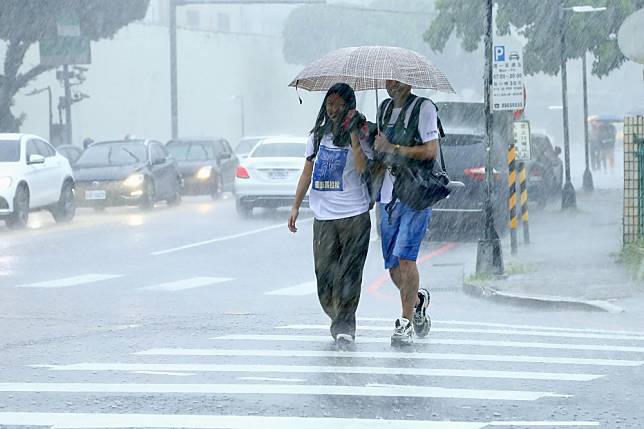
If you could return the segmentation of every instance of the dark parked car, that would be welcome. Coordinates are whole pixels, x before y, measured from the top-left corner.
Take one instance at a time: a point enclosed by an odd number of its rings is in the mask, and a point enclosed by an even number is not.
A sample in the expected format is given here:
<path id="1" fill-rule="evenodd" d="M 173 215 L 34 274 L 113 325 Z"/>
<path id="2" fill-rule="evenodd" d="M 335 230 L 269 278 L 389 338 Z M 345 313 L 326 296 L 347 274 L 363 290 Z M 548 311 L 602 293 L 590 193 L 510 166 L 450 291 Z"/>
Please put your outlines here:
<path id="1" fill-rule="evenodd" d="M 553 146 L 549 137 L 543 133 L 531 133 L 531 160 L 526 162 L 526 177 L 529 201 L 534 201 L 540 207 L 544 207 L 550 199 L 561 197 L 561 193 L 563 184 L 563 163 L 560 157 L 561 152 L 561 148 L 557 146 Z"/>
<path id="2" fill-rule="evenodd" d="M 178 169 L 183 178 L 183 193 L 188 194 L 208 194 L 217 199 L 223 191 L 233 191 L 235 171 L 239 163 L 237 156 L 233 153 L 229 143 L 223 138 L 202 138 L 190 139 L 184 139 L 170 140 L 165 147 L 177 162 Z"/>
<path id="3" fill-rule="evenodd" d="M 84 151 L 73 168 L 76 181 L 76 197 L 79 205 L 90 206 L 100 210 L 107 206 L 138 205 L 144 208 L 151 208 L 156 201 L 165 200 L 172 206 L 181 203 L 181 177 L 178 172 L 176 162 L 167 152 L 161 143 L 151 140 L 125 140 L 94 143 Z"/>
<path id="4" fill-rule="evenodd" d="M 56 147 L 57 151 L 66 158 L 68 159 L 69 163 L 73 166 L 76 162 L 82 153 L 83 149 L 77 146 L 71 145 L 60 145 Z"/>
<path id="5" fill-rule="evenodd" d="M 449 198 L 442 200 L 434 206 L 430 230 L 430 234 L 445 232 L 449 234 L 464 235 L 469 238 L 482 236 L 484 220 L 484 205 L 486 193 L 485 180 L 486 151 L 485 124 L 483 103 L 443 102 L 437 104 L 446 136 L 441 142 L 448 175 L 452 181 L 462 182 L 465 186 L 453 188 Z M 493 178 L 492 183 L 492 201 L 496 230 L 500 233 L 505 232 L 508 222 L 507 149 L 512 137 L 512 112 L 494 112 L 494 143 L 492 153 Z"/>

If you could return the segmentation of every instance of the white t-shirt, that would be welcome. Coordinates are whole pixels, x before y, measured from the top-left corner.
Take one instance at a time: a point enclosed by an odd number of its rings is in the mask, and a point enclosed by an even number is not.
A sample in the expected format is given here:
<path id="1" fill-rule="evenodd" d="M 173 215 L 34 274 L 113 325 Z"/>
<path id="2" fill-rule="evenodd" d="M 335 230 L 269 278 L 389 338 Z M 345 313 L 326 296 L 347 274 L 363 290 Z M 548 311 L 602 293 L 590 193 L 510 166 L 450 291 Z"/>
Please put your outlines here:
<path id="1" fill-rule="evenodd" d="M 309 204 L 317 220 L 330 220 L 341 219 L 359 215 L 369 210 L 369 196 L 367 188 L 360 174 L 356 169 L 351 146 L 341 148 L 333 144 L 333 136 L 330 132 L 321 139 L 319 150 L 315 158 L 309 198 Z M 305 157 L 311 156 L 314 151 L 314 137 L 311 133 L 307 143 Z M 362 141 L 361 146 L 367 157 L 372 158 L 372 150 Z"/>
<path id="2" fill-rule="evenodd" d="M 425 100 L 421 106 L 419 114 L 418 129 L 422 141 L 426 142 L 438 139 L 439 135 L 437 124 L 437 114 L 435 106 L 429 100 Z M 388 170 L 386 170 L 380 194 L 380 202 L 386 204 L 390 202 L 392 197 L 394 178 Z M 411 117 L 411 113 L 419 99 L 418 97 L 407 109 L 404 125 L 407 127 Z M 394 108 L 389 121 L 389 125 L 395 124 L 403 108 Z M 385 104 L 384 108 L 388 108 L 388 104 Z"/>

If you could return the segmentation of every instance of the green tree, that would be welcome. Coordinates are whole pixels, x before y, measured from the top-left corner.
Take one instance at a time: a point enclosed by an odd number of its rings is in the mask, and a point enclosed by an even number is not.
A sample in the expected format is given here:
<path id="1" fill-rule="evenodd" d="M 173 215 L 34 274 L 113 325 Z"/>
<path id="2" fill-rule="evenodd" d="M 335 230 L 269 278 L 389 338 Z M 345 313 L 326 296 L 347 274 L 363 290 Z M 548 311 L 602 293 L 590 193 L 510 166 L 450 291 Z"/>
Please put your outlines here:
<path id="1" fill-rule="evenodd" d="M 11 111 L 14 97 L 18 91 L 35 78 L 52 67 L 39 64 L 27 70 L 21 71 L 26 53 L 33 44 L 42 39 L 56 34 L 57 28 L 56 21 L 58 15 L 67 11 L 78 15 L 81 34 L 92 40 L 112 37 L 119 29 L 133 21 L 144 18 L 150 0 L 1 0 L 0 5 L 0 37 L 6 44 L 3 73 L 0 77 L 0 131 L 17 131 L 21 124 L 21 119 L 15 117 Z"/>
<path id="2" fill-rule="evenodd" d="M 369 9 L 359 8 L 354 5 L 337 3 L 305 5 L 294 9 L 287 18 L 283 31 L 284 44 L 283 51 L 286 61 L 295 64 L 306 64 L 322 56 L 332 50 L 348 46 L 381 45 L 401 46 L 421 52 L 429 50 L 423 40 L 422 35 L 433 10 L 431 3 L 425 0 L 409 0 L 404 2 L 404 9 L 399 0 L 382 0 L 373 2 Z"/>
<path id="3" fill-rule="evenodd" d="M 573 0 L 495 0 L 497 31 L 499 35 L 518 34 L 526 39 L 524 50 L 524 61 L 525 73 L 531 75 L 541 72 L 551 75 L 558 74 L 560 64 L 559 53 L 561 24 L 559 15 L 560 3 L 565 8 L 580 4 Z M 586 52 L 591 52 L 595 58 L 592 68 L 592 73 L 599 77 L 605 76 L 622 64 L 626 59 L 622 54 L 614 37 L 625 18 L 638 9 L 644 7 L 644 0 L 584 0 L 583 4 L 597 7 L 602 6 L 608 7 L 606 11 L 591 13 L 574 13 L 568 10 L 564 14 L 564 22 L 566 34 L 566 55 L 568 59 L 581 57 Z M 433 50 L 441 53 L 452 34 L 461 41 L 462 48 L 470 52 L 477 49 L 484 36 L 485 2 L 468 0 L 437 0 L 435 4 L 438 13 L 423 36 Z"/>

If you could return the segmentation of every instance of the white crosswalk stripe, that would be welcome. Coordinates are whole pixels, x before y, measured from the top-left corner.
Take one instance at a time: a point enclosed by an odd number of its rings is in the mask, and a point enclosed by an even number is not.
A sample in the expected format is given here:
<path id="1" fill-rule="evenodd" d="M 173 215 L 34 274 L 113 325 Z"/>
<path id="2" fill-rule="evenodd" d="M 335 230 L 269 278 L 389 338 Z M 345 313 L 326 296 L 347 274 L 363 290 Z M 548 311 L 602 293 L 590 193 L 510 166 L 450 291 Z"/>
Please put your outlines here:
<path id="1" fill-rule="evenodd" d="M 140 290 L 161 291 L 177 291 L 196 288 L 200 287 L 209 286 L 234 280 L 234 278 L 210 277 L 195 277 L 172 282 L 147 286 L 139 288 Z"/>
<path id="2" fill-rule="evenodd" d="M 470 333 L 502 335 L 534 336 L 545 337 L 570 338 L 596 339 L 619 340 L 625 340 L 644 341 L 644 336 L 640 335 L 606 334 L 594 333 L 542 331 L 526 330 L 500 329 L 462 328 L 446 328 L 432 327 L 432 333 Z M 303 330 L 328 330 L 328 326 L 324 325 L 303 325 L 290 325 L 280 326 L 279 329 Z M 391 326 L 372 326 L 358 325 L 357 331 L 371 331 L 388 332 L 392 331 Z"/>
<path id="3" fill-rule="evenodd" d="M 316 293 L 316 281 L 311 281 L 294 286 L 273 290 L 265 293 L 265 295 L 288 296 L 302 296 Z"/>
<path id="4" fill-rule="evenodd" d="M 246 356 L 263 357 L 299 357 L 330 358 L 385 359 L 408 360 L 441 360 L 455 362 L 463 361 L 496 362 L 531 363 L 564 365 L 582 365 L 616 367 L 634 367 L 644 365 L 644 361 L 619 359 L 582 358 L 547 356 L 506 355 L 499 354 L 495 355 L 452 353 L 431 353 L 415 351 L 414 353 L 386 352 L 373 351 L 365 352 L 341 351 L 297 350 L 241 349 L 201 349 L 163 348 L 161 349 L 152 349 L 135 353 L 136 355 L 181 356 L 205 356 L 242 357 Z"/>
<path id="5" fill-rule="evenodd" d="M 545 349 L 568 350 L 604 351 L 611 352 L 621 352 L 644 353 L 644 347 L 618 346 L 614 346 L 589 344 L 575 344 L 532 342 L 504 341 L 466 340 L 439 339 L 433 338 L 427 338 L 425 339 L 415 339 L 414 342 L 420 344 L 445 345 L 472 346 L 507 347 L 518 348 L 536 348 Z M 311 342 L 329 342 L 329 336 L 301 335 L 264 335 L 242 334 L 240 335 L 228 335 L 211 338 L 215 340 L 229 341 L 233 340 L 254 341 L 288 341 Z M 389 344 L 391 340 L 387 337 L 360 337 L 359 342 L 367 344 L 371 343 L 384 344 Z"/>
<path id="6" fill-rule="evenodd" d="M 375 419 L 294 417 L 240 416 L 233 416 L 158 414 L 43 413 L 0 413 L 0 424 L 9 425 L 50 426 L 59 429 L 108 428 L 176 428 L 181 427 L 197 429 L 261 429 L 317 429 L 340 428 L 363 429 L 482 429 L 486 427 L 510 427 L 515 426 L 528 427 L 532 426 L 561 427 L 597 427 L 599 423 L 586 421 L 568 422 L 527 421 L 515 422 L 492 421 L 488 422 L 468 422 L 413 420 L 397 420 Z"/>
<path id="7" fill-rule="evenodd" d="M 113 279 L 123 277 L 123 275 L 117 274 L 86 274 L 53 280 L 19 285 L 15 286 L 18 288 L 60 288 L 84 285 Z"/>
<path id="8" fill-rule="evenodd" d="M 641 338 L 632 332 L 551 329 L 546 326 L 510 325 L 488 322 L 438 321 L 427 339 L 413 339 L 418 346 L 406 352 L 389 348 L 390 320 L 364 317 L 354 351 L 331 350 L 332 340 L 329 335 L 307 335 L 312 331 L 329 329 L 327 325 L 297 324 L 275 327 L 289 334 L 230 334 L 210 338 L 211 348 L 159 348 L 136 351 L 128 358 L 114 362 L 44 363 L 30 366 L 33 371 L 56 372 L 56 382 L 33 379 L 0 383 L 0 394 L 45 394 L 63 397 L 82 394 L 105 395 L 121 394 L 146 396 L 213 395 L 248 401 L 251 408 L 267 395 L 288 395 L 290 402 L 324 397 L 378 398 L 430 398 L 434 401 L 475 401 L 481 403 L 523 404 L 553 398 L 558 405 L 570 401 L 581 384 L 608 377 L 607 368 L 644 366 L 644 359 L 636 359 L 644 348 L 619 341 L 637 342 Z M 514 408 L 514 421 L 482 421 L 479 413 L 464 421 L 340 418 L 332 415 L 323 417 L 282 416 L 196 415 L 80 413 L 46 413 L 25 409 L 0 411 L 0 425 L 47 425 L 59 428 L 174 427 L 209 428 L 320 428 L 335 427 L 360 428 L 486 429 L 496 427 L 554 428 L 563 427 L 597 427 L 600 423 L 592 421 L 521 420 L 521 408 Z M 105 382 L 107 374 L 118 374 L 119 382 Z M 576 339 L 578 343 L 558 342 L 561 338 Z M 528 354 L 522 352 L 537 349 L 545 352 Z M 480 339 L 487 334 L 494 336 L 494 340 Z M 579 350 L 586 351 L 582 357 L 575 356 Z M 80 373 L 84 382 L 76 382 Z"/>

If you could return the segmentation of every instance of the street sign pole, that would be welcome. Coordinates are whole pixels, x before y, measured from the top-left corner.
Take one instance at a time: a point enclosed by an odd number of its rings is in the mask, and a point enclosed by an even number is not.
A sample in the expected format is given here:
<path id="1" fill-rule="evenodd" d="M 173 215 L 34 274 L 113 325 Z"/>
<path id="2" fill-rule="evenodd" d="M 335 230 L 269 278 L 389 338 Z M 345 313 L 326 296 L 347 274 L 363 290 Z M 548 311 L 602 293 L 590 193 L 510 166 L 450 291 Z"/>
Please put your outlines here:
<path id="1" fill-rule="evenodd" d="M 491 196 L 492 168 L 493 124 L 491 93 L 493 70 L 492 62 L 493 50 L 492 46 L 493 10 L 493 0 L 486 0 L 486 7 L 485 62 L 486 67 L 485 72 L 484 86 L 486 129 L 487 151 L 485 174 L 485 187 L 486 193 L 484 211 L 484 238 L 479 240 L 477 251 L 476 274 L 491 274 L 502 275 L 504 270 L 501 243 L 494 225 L 494 217 Z"/>
<path id="2" fill-rule="evenodd" d="M 66 131 L 65 136 L 65 143 L 69 145 L 73 144 L 72 131 L 71 99 L 71 91 L 69 79 L 69 69 L 68 65 L 64 65 L 63 68 L 64 92 L 65 92 L 65 127 Z"/>
<path id="3" fill-rule="evenodd" d="M 566 24 L 563 0 L 561 0 L 559 8 L 560 30 L 560 69 L 562 84 L 562 113 L 564 142 L 565 182 L 562 193 L 562 210 L 572 209 L 576 209 L 576 196 L 574 187 L 571 182 L 570 163 L 569 131 L 568 116 L 567 89 L 566 54 L 565 28 Z"/>

